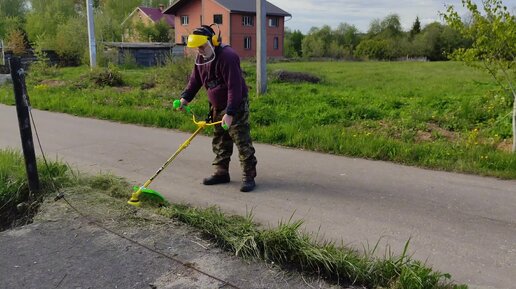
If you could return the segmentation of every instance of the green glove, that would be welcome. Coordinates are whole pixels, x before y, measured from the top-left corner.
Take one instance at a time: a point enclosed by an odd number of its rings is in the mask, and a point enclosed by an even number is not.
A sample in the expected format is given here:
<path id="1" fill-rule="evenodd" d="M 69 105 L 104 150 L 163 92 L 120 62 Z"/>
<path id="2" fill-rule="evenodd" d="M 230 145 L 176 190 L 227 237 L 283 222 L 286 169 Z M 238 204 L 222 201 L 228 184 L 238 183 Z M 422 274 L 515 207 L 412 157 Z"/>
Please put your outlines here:
<path id="1" fill-rule="evenodd" d="M 179 99 L 175 99 L 177 100 L 174 100 L 173 104 L 173 108 L 176 110 L 181 108 L 181 101 Z M 190 107 L 185 105 L 185 106 L 182 107 L 187 111 L 185 112 L 190 113 Z"/>

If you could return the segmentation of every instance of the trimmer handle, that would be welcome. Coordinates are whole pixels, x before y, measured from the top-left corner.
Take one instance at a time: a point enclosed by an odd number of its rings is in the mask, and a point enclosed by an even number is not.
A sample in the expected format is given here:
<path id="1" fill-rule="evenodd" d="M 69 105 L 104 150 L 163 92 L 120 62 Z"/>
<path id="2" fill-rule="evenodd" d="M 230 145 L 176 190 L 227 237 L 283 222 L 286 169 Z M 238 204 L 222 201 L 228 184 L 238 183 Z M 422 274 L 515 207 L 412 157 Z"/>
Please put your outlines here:
<path id="1" fill-rule="evenodd" d="M 221 124 L 221 126 L 224 130 L 228 130 L 229 128 L 226 124 L 222 124 L 222 121 L 220 121 L 212 123 L 207 123 L 203 121 L 200 122 L 196 121 L 195 116 L 192 112 L 192 114 L 194 123 L 199 126 L 212 126 L 217 124 Z M 181 106 L 181 101 L 178 99 L 177 99 L 173 101 L 173 108 L 176 110 L 180 108 Z M 183 106 L 187 113 L 190 113 L 191 111 L 189 106 Z"/>
<path id="2" fill-rule="evenodd" d="M 181 108 L 181 101 L 179 99 L 175 99 L 177 100 L 174 100 L 173 104 L 173 108 L 176 110 Z M 188 113 L 192 112 L 190 111 L 190 107 L 185 105 L 185 106 L 182 107 L 186 110 L 187 114 Z"/>

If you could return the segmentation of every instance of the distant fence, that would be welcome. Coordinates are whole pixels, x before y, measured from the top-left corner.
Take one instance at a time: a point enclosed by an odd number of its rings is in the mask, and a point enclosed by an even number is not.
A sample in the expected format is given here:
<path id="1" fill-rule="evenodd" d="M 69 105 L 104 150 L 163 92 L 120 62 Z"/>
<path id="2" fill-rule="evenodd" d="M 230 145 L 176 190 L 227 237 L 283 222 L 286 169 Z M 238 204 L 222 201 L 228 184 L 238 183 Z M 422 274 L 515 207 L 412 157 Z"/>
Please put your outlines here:
<path id="1" fill-rule="evenodd" d="M 8 65 L 10 58 L 15 54 L 11 51 L 6 49 L 6 48 L 2 43 L 1 52 L 1 58 L 2 58 L 0 66 L 0 74 L 6 74 L 10 73 Z M 15 55 L 20 57 L 22 67 L 25 69 L 29 68 L 30 64 L 38 59 L 35 55 L 33 49 L 27 49 L 23 55 Z M 47 57 L 50 65 L 55 65 L 62 64 L 62 61 L 55 51 L 51 50 L 43 50 Z"/>
<path id="2" fill-rule="evenodd" d="M 118 64 L 126 64 L 125 62 L 129 59 L 133 60 L 139 66 L 147 67 L 165 64 L 167 60 L 173 57 L 184 57 L 184 46 L 171 43 L 141 43 L 119 42 L 104 42 L 105 52 L 108 54 L 112 54 L 112 52 L 116 52 L 116 56 Z"/>
<path id="3" fill-rule="evenodd" d="M 394 60 L 399 61 L 416 62 L 425 62 L 429 61 L 427 57 L 425 56 L 417 57 L 411 56 L 408 56 L 404 57 L 400 57 Z"/>

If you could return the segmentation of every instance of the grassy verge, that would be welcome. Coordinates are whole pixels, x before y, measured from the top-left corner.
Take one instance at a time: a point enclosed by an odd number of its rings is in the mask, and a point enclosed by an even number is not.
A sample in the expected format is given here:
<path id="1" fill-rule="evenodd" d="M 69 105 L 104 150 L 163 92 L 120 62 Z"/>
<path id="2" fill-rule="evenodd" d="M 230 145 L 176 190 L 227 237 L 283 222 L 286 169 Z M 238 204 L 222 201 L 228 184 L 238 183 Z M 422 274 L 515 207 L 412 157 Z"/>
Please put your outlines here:
<path id="1" fill-rule="evenodd" d="M 452 284 L 450 275 L 438 272 L 407 255 L 408 241 L 404 252 L 397 256 L 393 254 L 380 258 L 374 256 L 375 247 L 371 251 L 359 252 L 353 249 L 337 246 L 331 242 L 316 243 L 311 236 L 300 232 L 301 221 L 292 221 L 281 223 L 275 228 L 265 229 L 253 222 L 252 214 L 245 217 L 235 216 L 228 216 L 215 207 L 204 209 L 194 208 L 188 205 L 174 204 L 168 207 L 156 209 L 156 212 L 166 217 L 173 218 L 199 229 L 209 238 L 221 247 L 239 256 L 249 259 L 258 259 L 275 263 L 283 268 L 320 276 L 340 284 L 352 284 L 369 288 L 467 288 L 467 286 Z M 112 197 L 119 198 L 122 205 L 129 198 L 130 185 L 123 179 L 110 175 L 84 176 L 74 175 L 68 166 L 53 161 L 47 170 L 43 165 L 39 170 L 42 182 L 42 192 L 37 201 L 54 191 L 52 181 L 62 190 L 85 194 L 93 190 L 100 191 Z M 23 160 L 20 153 L 9 150 L 0 150 L 0 199 L 3 206 L 0 210 L 0 214 L 12 212 L 18 203 L 27 201 L 28 188 L 24 176 Z M 152 208 L 145 203 L 146 209 Z M 15 218 L 20 215 L 10 215 Z"/>
<path id="2" fill-rule="evenodd" d="M 419 261 L 411 259 L 407 254 L 408 240 L 404 251 L 398 256 L 391 254 L 382 258 L 374 257 L 376 248 L 369 251 L 359 252 L 350 248 L 336 246 L 333 242 L 317 243 L 310 235 L 300 232 L 301 221 L 291 221 L 279 224 L 276 228 L 262 229 L 259 225 L 254 223 L 251 214 L 245 217 L 233 216 L 227 216 L 217 208 L 200 209 L 178 204 L 158 210 L 160 214 L 177 219 L 201 230 L 221 247 L 245 258 L 258 259 L 277 264 L 282 267 L 320 276 L 337 283 L 361 286 L 368 288 L 458 288 L 466 289 L 466 285 L 452 284 L 450 275 L 436 271 Z"/>
<path id="3" fill-rule="evenodd" d="M 74 183 L 74 179 L 70 172 L 69 167 L 57 162 L 49 162 L 48 168 L 43 165 L 41 160 L 38 164 L 38 172 L 40 180 L 40 191 L 36 194 L 31 194 L 29 190 L 24 163 L 23 156 L 18 152 L 11 150 L 6 150 L 0 149 L 0 231 L 15 226 L 23 225 L 31 222 L 33 217 L 37 210 L 42 199 L 51 192 L 55 192 L 54 183 L 59 188 L 63 186 L 68 186 Z"/>
<path id="4" fill-rule="evenodd" d="M 270 76 L 267 95 L 255 96 L 255 69 L 252 63 L 243 64 L 250 91 L 252 135 L 255 141 L 349 156 L 389 161 L 428 168 L 516 179 L 516 156 L 509 152 L 511 145 L 511 120 L 512 98 L 498 88 L 489 76 L 454 62 L 420 63 L 373 62 L 359 63 L 336 62 L 272 63 L 268 65 Z M 188 61 L 157 68 L 122 70 L 111 67 L 110 76 L 120 74 L 122 85 L 113 87 L 108 85 L 110 79 L 105 79 L 100 72 L 89 73 L 87 67 L 58 69 L 51 74 L 37 74 L 28 77 L 28 90 L 33 107 L 78 115 L 146 125 L 191 131 L 195 128 L 188 116 L 171 111 L 173 99 L 179 96 L 192 65 Z M 308 72 L 321 78 L 321 83 L 289 83 L 276 79 L 273 72 L 279 70 Z M 192 104 L 194 112 L 204 117 L 208 107 L 204 89 Z M 0 103 L 13 104 L 12 87 L 5 85 L 0 87 Z"/>

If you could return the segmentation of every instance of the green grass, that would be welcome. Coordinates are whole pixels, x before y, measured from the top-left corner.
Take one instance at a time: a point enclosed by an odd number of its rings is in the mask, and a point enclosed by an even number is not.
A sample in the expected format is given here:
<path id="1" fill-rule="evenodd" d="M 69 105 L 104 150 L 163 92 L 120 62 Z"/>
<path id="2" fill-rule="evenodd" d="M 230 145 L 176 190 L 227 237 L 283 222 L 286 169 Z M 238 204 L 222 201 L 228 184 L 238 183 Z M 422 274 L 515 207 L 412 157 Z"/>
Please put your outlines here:
<path id="1" fill-rule="evenodd" d="M 57 193 L 56 190 L 63 186 L 71 185 L 74 181 L 69 169 L 66 165 L 51 160 L 46 167 L 42 159 L 38 160 L 38 171 L 40 186 L 40 192 L 30 192 L 25 169 L 23 156 L 19 152 L 8 149 L 0 149 L 0 230 L 6 229 L 14 225 L 24 224 L 30 222 L 37 209 L 42 198 L 51 193 Z M 20 205 L 24 208 L 20 211 Z M 57 184 L 56 188 L 53 184 Z"/>
<path id="2" fill-rule="evenodd" d="M 509 152 L 512 141 L 511 117 L 512 97 L 500 90 L 489 76 L 459 63 L 453 62 L 310 62 L 272 63 L 268 65 L 270 78 L 267 94 L 258 97 L 255 93 L 255 69 L 253 64 L 244 62 L 243 66 L 250 89 L 252 134 L 255 141 L 342 155 L 388 161 L 428 168 L 516 179 L 516 156 Z M 60 69 L 51 77 L 54 81 L 29 78 L 28 91 L 34 108 L 145 125 L 193 131 L 194 127 L 188 116 L 171 111 L 172 101 L 179 97 L 192 63 L 182 62 L 158 68 L 120 70 L 125 85 L 121 87 L 97 87 L 88 82 L 88 67 Z M 308 72 L 321 78 L 322 83 L 283 83 L 271 77 L 276 70 Z M 205 93 L 202 89 L 192 106 L 197 115 L 204 117 L 208 107 Z M 0 89 L 0 103 L 13 104 L 12 87 L 4 85 Z"/>
<path id="3" fill-rule="evenodd" d="M 245 217 L 227 216 L 216 207 L 201 209 L 176 204 L 169 207 L 159 209 L 159 213 L 168 217 L 174 218 L 197 228 L 203 232 L 221 247 L 239 256 L 249 259 L 259 259 L 274 263 L 282 267 L 320 276 L 339 284 L 351 284 L 368 288 L 426 288 L 430 289 L 447 288 L 467 288 L 466 285 L 452 284 L 450 275 L 436 271 L 419 261 L 413 259 L 407 255 L 409 241 L 407 241 L 404 252 L 399 255 L 390 253 L 381 258 L 375 257 L 375 248 L 361 252 L 349 248 L 336 246 L 334 242 L 315 242 L 313 236 L 300 232 L 301 221 L 280 222 L 277 227 L 264 229 L 253 222 L 252 213 Z"/>

